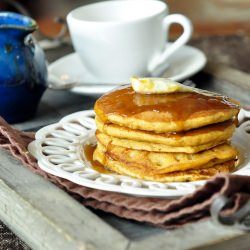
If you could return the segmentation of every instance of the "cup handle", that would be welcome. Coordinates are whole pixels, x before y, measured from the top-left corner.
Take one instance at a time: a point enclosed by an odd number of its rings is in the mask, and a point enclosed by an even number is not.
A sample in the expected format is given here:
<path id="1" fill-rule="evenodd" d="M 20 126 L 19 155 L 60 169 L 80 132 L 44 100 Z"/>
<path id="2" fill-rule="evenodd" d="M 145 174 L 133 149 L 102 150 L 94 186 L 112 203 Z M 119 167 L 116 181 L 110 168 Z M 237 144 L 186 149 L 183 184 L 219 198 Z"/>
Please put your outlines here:
<path id="1" fill-rule="evenodd" d="M 187 42 L 190 38 L 192 34 L 193 27 L 191 22 L 186 16 L 179 14 L 173 14 L 166 16 L 163 20 L 163 30 L 167 32 L 168 32 L 169 28 L 171 24 L 176 23 L 180 24 L 183 28 L 183 32 L 179 38 L 174 42 L 170 45 L 166 45 L 164 51 L 158 56 L 150 63 L 148 68 L 149 72 L 153 76 L 155 71 L 158 71 L 158 67 L 160 67 L 168 58 L 171 55 L 182 46 L 187 43 Z"/>

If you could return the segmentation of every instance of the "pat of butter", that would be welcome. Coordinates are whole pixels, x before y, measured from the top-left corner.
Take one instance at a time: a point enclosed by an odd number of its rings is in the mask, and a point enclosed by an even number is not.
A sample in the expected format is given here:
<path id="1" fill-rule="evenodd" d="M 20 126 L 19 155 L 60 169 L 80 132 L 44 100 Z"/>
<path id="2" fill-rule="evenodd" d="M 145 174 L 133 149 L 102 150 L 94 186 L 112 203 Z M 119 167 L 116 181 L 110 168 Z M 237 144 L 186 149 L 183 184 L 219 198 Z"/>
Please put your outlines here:
<path id="1" fill-rule="evenodd" d="M 183 85 L 179 83 L 166 78 L 142 78 L 132 77 L 131 80 L 131 85 L 135 92 L 143 94 L 160 94 L 178 92 L 191 92 L 194 90 L 193 89 L 187 86 Z"/>

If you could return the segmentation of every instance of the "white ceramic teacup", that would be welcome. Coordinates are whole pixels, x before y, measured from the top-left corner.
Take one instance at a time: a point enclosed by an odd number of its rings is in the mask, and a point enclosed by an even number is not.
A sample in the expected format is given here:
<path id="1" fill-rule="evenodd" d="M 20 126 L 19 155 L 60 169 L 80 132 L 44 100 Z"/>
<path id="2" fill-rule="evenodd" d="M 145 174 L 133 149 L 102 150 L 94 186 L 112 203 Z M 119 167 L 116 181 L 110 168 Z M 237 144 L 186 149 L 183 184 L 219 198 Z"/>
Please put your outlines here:
<path id="1" fill-rule="evenodd" d="M 79 55 L 85 67 L 100 83 L 117 82 L 126 83 L 133 74 L 140 77 L 147 76 L 156 76 L 161 69 L 166 67 L 168 58 L 180 47 L 184 45 L 190 38 L 192 33 L 192 25 L 188 18 L 179 14 L 174 14 L 168 15 L 168 7 L 164 2 L 156 0 L 119 0 L 115 1 L 108 1 L 91 4 L 80 7 L 70 12 L 67 17 L 68 24 L 74 48 Z M 178 23 L 183 26 L 183 32 L 177 40 L 169 45 L 167 45 L 167 35 L 169 27 L 173 23 Z"/>

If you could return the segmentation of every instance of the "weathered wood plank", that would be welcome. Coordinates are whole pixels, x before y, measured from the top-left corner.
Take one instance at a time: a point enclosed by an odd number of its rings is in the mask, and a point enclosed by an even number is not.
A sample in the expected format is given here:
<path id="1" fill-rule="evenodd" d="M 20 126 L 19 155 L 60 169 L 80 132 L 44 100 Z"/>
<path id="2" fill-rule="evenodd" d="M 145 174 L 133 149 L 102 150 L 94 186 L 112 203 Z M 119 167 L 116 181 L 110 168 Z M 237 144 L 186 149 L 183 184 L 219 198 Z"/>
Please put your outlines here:
<path id="1" fill-rule="evenodd" d="M 43 178 L 32 173 L 6 152 L 1 150 L 0 155 L 0 218 L 5 224 L 34 249 L 59 249 L 63 250 L 78 249 L 125 249 L 130 242 L 127 238 L 99 218 L 64 192 Z"/>
<path id="2" fill-rule="evenodd" d="M 202 246 L 215 243 L 214 245 L 218 244 L 222 247 L 222 242 L 226 242 L 227 239 L 233 239 L 238 238 L 242 235 L 244 235 L 244 232 L 236 228 L 223 226 L 215 223 L 210 220 L 206 220 L 208 221 L 204 221 L 189 225 L 183 227 L 175 230 L 171 230 L 167 231 L 163 234 L 150 236 L 143 240 L 135 241 L 130 244 L 129 250 L 162 249 L 171 250 L 194 249 L 194 248 L 201 249 Z M 249 233 L 248 235 L 242 243 L 243 249 L 249 249 L 249 242 L 250 244 Z M 226 249 L 228 248 L 219 248 L 222 249 Z M 212 247 L 207 249 L 213 249 Z"/>
<path id="3" fill-rule="evenodd" d="M 136 221 L 120 218 L 114 215 L 110 214 L 100 211 L 95 211 L 96 214 L 113 227 L 115 228 L 124 235 L 132 241 L 135 241 L 144 239 L 150 236 L 163 234 L 164 236 L 166 231 L 167 230 L 151 225 L 147 223 L 136 222 Z"/>
<path id="4" fill-rule="evenodd" d="M 222 64 L 214 63 L 208 63 L 205 68 L 204 71 L 212 75 L 219 80 L 223 80 L 229 82 L 234 85 L 246 91 L 250 91 L 250 74 L 246 73 L 241 71 L 227 66 Z"/>
<path id="5" fill-rule="evenodd" d="M 226 95 L 237 100 L 243 105 L 250 105 L 249 92 L 250 91 L 247 91 L 238 87 L 230 82 L 228 82 L 224 80 L 219 80 L 215 78 L 212 80 L 206 81 L 202 81 L 196 85 L 198 86 L 196 87 L 208 90 Z M 207 75 L 208 78 L 212 76 Z"/>
<path id="6" fill-rule="evenodd" d="M 234 70 L 228 67 L 223 65 L 218 64 L 218 68 L 212 65 L 208 64 L 204 71 L 191 78 L 196 83 L 198 88 L 204 89 L 223 94 L 231 97 L 239 101 L 244 105 L 250 105 L 249 92 L 250 94 L 250 74 L 245 73 L 238 70 Z"/>
<path id="7" fill-rule="evenodd" d="M 130 234 L 131 241 L 81 205 L 55 186 L 42 178 L 33 174 L 12 157 L 6 151 L 1 151 L 0 172 L 0 218 L 18 235 L 34 249 L 132 249 L 158 249 L 162 248 L 167 249 L 187 249 L 217 242 L 244 234 L 243 232 L 234 228 L 216 225 L 210 221 L 197 223 L 175 230 L 166 231 L 150 227 L 142 233 L 140 238 L 140 225 L 135 226 L 132 222 L 128 227 L 135 228 Z M 119 219 L 114 217 L 112 225 L 116 227 L 118 223 Z M 244 242 L 248 244 L 248 237 L 244 237 Z M 199 235 L 194 242 L 193 235 Z"/>
<path id="8" fill-rule="evenodd" d="M 215 242 L 212 244 L 207 244 L 207 246 L 203 246 L 198 248 L 194 248 L 193 250 L 231 250 L 249 250 L 250 246 L 250 235 L 249 233 L 241 236 L 229 239 L 226 239 L 220 242 Z"/>
<path id="9" fill-rule="evenodd" d="M 49 124 L 57 122 L 64 116 L 74 112 L 90 109 L 93 109 L 93 105 L 96 99 L 96 96 L 83 96 L 74 94 L 67 91 L 55 91 L 48 89 L 43 96 L 40 104 L 38 110 L 37 115 L 33 118 L 27 121 L 21 123 L 15 124 L 15 127 L 21 130 L 36 130 L 41 127 L 45 126 Z"/>

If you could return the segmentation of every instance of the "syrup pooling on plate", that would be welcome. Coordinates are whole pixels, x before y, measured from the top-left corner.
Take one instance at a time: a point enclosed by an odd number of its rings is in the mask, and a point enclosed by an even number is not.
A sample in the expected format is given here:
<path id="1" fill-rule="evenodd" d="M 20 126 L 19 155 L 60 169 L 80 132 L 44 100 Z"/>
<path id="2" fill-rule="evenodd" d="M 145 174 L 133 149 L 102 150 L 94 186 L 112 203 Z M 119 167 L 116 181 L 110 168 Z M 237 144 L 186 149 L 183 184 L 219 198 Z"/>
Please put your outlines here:
<path id="1" fill-rule="evenodd" d="M 107 94 L 98 99 L 95 105 L 95 111 L 100 118 L 104 121 L 107 121 L 107 116 L 111 114 L 117 114 L 124 117 L 128 117 L 135 116 L 143 112 L 152 111 L 156 113 L 165 113 L 164 117 L 161 118 L 165 121 L 184 121 L 191 117 L 195 117 L 196 114 L 201 113 L 212 113 L 220 111 L 239 108 L 237 105 L 229 101 L 229 98 L 222 96 L 213 97 L 193 92 L 183 93 L 181 92 L 165 94 L 141 94 L 137 93 L 129 86 L 125 86 L 115 91 Z"/>
<path id="2" fill-rule="evenodd" d="M 101 173 L 105 174 L 112 173 L 112 172 L 105 168 L 102 164 L 97 161 L 96 162 L 93 158 L 93 154 L 96 148 L 96 144 L 85 144 L 83 149 L 86 160 L 90 163 L 92 168 L 98 172 Z"/>

